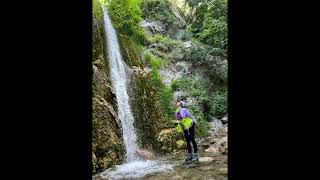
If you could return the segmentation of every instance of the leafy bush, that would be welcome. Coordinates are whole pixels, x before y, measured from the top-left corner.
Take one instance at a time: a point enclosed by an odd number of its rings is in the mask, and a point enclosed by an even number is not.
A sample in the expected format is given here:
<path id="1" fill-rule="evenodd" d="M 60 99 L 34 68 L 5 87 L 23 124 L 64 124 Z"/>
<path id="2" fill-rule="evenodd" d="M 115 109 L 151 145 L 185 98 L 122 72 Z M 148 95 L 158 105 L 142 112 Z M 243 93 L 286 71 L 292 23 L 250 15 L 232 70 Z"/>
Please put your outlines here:
<path id="1" fill-rule="evenodd" d="M 211 115 L 217 118 L 221 118 L 227 113 L 228 105 L 227 97 L 228 93 L 227 90 L 221 90 L 214 93 L 214 94 L 210 96 L 207 103 L 209 104 L 210 110 L 209 108 L 210 115 Z"/>
<path id="2" fill-rule="evenodd" d="M 207 99 L 207 90 L 203 84 L 203 83 L 200 77 L 198 76 L 192 76 L 194 77 L 189 77 L 177 79 L 175 80 L 171 83 L 171 87 L 174 91 L 178 91 L 181 90 L 188 93 L 189 94 L 197 99 L 200 103 Z"/>
<path id="3" fill-rule="evenodd" d="M 195 129 L 195 136 L 199 138 L 203 138 L 208 136 L 209 135 L 208 130 L 209 132 L 210 127 L 209 123 L 204 119 L 204 114 L 199 111 L 194 107 L 191 107 L 189 110 L 192 115 L 194 116 L 197 121 L 197 125 Z"/>
<path id="4" fill-rule="evenodd" d="M 198 34 L 198 37 L 200 41 L 206 43 L 204 44 L 209 44 L 215 47 L 220 47 L 224 49 L 227 49 L 227 38 L 226 34 L 227 30 L 227 23 L 225 19 L 225 17 L 220 17 L 219 19 L 215 19 L 212 17 L 209 16 L 204 20 L 203 25 L 202 32 Z"/>
<path id="5" fill-rule="evenodd" d="M 163 64 L 163 60 L 161 58 L 153 56 L 152 54 L 147 52 L 148 53 L 145 53 L 145 60 L 151 64 L 152 72 L 151 70 L 152 84 L 153 86 L 157 91 L 160 95 L 160 106 L 162 110 L 164 113 L 162 118 L 161 121 L 165 123 L 169 123 L 173 118 L 174 113 L 174 108 L 172 103 L 173 97 L 173 92 L 171 88 L 164 85 L 162 80 L 163 80 L 161 75 L 159 71 L 160 66 Z"/>
<path id="6" fill-rule="evenodd" d="M 151 67 L 155 69 L 152 70 L 157 70 L 163 63 L 164 62 L 161 58 L 153 56 L 151 53 L 147 52 L 146 54 L 145 52 L 145 59 L 149 64 L 150 62 Z"/>
<path id="7" fill-rule="evenodd" d="M 148 44 L 152 44 L 161 43 L 169 49 L 171 50 L 172 49 L 176 48 L 180 43 L 180 41 L 175 40 L 169 37 L 160 35 L 161 34 L 154 34 L 156 35 L 152 37 L 152 36 L 147 37 L 147 40 Z"/>
<path id="8" fill-rule="evenodd" d="M 201 1 L 197 0 L 186 0 L 186 4 L 188 4 L 191 8 L 191 12 L 187 17 L 187 21 L 191 24 L 190 29 L 195 35 L 196 38 L 202 42 L 212 46 L 220 48 L 224 50 L 224 54 L 226 55 L 227 45 L 227 0 L 205 0 Z"/>
<path id="9" fill-rule="evenodd" d="M 133 36 L 133 37 L 137 42 L 142 43 L 143 43 L 145 36 L 145 34 L 143 30 L 139 27 L 139 23 L 142 19 L 141 14 L 140 3 L 141 5 L 141 0 L 109 0 L 107 3 L 109 12 L 112 19 L 113 24 L 116 29 L 122 34 Z"/>

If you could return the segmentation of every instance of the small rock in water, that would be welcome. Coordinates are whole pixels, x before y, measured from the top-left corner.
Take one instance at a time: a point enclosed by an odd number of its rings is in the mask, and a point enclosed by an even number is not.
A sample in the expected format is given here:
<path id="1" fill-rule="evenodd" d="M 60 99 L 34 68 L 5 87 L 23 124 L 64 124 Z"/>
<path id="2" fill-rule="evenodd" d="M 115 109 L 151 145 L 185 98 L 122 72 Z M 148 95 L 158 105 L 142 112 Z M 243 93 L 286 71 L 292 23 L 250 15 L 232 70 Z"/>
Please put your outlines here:
<path id="1" fill-rule="evenodd" d="M 139 149 L 138 151 L 137 149 L 137 153 L 140 154 L 138 155 L 146 159 L 155 159 L 155 155 L 151 152 L 147 150 L 145 150 Z"/>

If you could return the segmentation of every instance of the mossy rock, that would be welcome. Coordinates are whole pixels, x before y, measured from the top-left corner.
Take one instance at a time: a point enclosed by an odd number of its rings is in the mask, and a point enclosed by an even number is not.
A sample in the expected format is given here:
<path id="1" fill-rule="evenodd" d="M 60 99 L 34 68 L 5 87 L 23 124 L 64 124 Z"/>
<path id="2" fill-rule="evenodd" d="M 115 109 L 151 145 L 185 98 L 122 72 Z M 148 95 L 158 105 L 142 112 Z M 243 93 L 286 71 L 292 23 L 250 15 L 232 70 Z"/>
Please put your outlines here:
<path id="1" fill-rule="evenodd" d="M 176 140 L 177 147 L 178 149 L 182 149 L 186 147 L 186 142 L 183 140 L 178 140 L 177 142 Z"/>
<path id="2" fill-rule="evenodd" d="M 142 55 L 137 47 L 138 45 L 134 43 L 134 42 L 131 37 L 126 35 L 118 34 L 119 43 L 123 59 L 129 67 L 138 66 L 136 67 L 141 67 L 143 66 L 142 61 Z"/>
<path id="3" fill-rule="evenodd" d="M 167 129 L 163 129 L 158 135 L 158 141 L 159 141 L 161 146 L 161 150 L 166 153 L 171 153 L 176 151 L 185 149 L 186 148 L 183 135 L 182 133 L 178 133 L 176 130 L 176 128 L 169 128 Z"/>
<path id="4" fill-rule="evenodd" d="M 119 123 L 117 121 L 117 117 L 114 116 L 113 112 L 114 110 L 111 105 L 101 97 L 93 98 L 93 123 L 92 121 L 93 128 L 93 143 L 95 148 L 93 149 L 97 160 L 97 165 L 96 170 L 101 171 L 106 169 L 113 165 L 118 163 L 124 159 L 124 149 L 122 137 L 121 127 L 119 127 Z M 110 161 L 106 161 L 106 159 L 111 159 Z"/>
<path id="5" fill-rule="evenodd" d="M 135 119 L 134 125 L 137 131 L 138 142 L 140 146 L 147 149 L 152 150 L 159 151 L 159 143 L 157 140 L 157 135 L 161 127 L 161 119 L 163 114 L 160 107 L 160 97 L 156 89 L 152 86 L 150 74 L 146 73 L 136 73 L 133 77 L 131 84 L 131 89 L 130 93 L 132 96 L 131 100 L 132 110 L 133 115 Z"/>

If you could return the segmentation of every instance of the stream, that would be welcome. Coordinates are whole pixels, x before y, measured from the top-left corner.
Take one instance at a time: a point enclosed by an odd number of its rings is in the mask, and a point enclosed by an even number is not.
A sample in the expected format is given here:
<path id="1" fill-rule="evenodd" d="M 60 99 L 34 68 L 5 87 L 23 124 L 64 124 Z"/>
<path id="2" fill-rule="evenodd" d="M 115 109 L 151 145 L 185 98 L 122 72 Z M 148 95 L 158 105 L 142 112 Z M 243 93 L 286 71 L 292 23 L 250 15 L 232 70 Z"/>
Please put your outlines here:
<path id="1" fill-rule="evenodd" d="M 185 154 L 166 155 L 157 157 L 156 160 L 151 161 L 151 160 L 142 161 L 141 163 L 137 162 L 124 164 L 109 169 L 95 176 L 94 176 L 93 180 L 99 180 L 106 179 L 111 180 L 115 179 L 122 180 L 130 179 L 157 180 L 166 180 L 170 179 L 177 180 L 189 179 L 194 180 L 227 180 L 227 174 L 228 176 L 227 167 L 227 155 L 218 155 L 214 156 L 213 153 L 199 152 L 200 161 L 198 165 L 184 165 L 183 163 L 185 156 Z M 201 158 L 205 157 L 210 157 L 214 159 L 213 161 L 209 162 L 201 162 Z"/>

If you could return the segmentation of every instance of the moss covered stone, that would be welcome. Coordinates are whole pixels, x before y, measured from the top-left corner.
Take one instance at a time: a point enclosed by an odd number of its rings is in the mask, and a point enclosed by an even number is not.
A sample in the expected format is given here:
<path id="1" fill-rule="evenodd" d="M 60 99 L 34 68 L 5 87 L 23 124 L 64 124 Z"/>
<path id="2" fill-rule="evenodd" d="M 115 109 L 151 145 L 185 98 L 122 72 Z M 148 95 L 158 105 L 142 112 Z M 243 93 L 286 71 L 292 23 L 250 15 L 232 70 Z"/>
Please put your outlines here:
<path id="1" fill-rule="evenodd" d="M 162 130 L 158 133 L 157 137 L 160 147 L 161 151 L 166 153 L 170 153 L 175 152 L 181 150 L 185 150 L 186 148 L 186 144 L 182 133 L 177 133 L 176 128 L 168 128 Z"/>
<path id="2" fill-rule="evenodd" d="M 138 67 L 142 67 L 143 65 L 141 59 L 141 54 L 138 49 L 136 44 L 134 42 L 130 36 L 120 34 L 118 35 L 120 48 L 122 53 L 123 59 L 129 67 L 137 66 Z"/>
<path id="3" fill-rule="evenodd" d="M 134 124 L 136 128 L 138 136 L 138 142 L 143 148 L 155 150 L 155 151 L 159 150 L 159 144 L 157 140 L 156 136 L 161 126 L 160 120 L 162 115 L 159 100 L 160 97 L 156 90 L 151 83 L 151 78 L 150 74 L 142 73 L 137 72 L 135 75 L 131 84 L 131 91 L 132 97 L 131 102 L 132 106 L 132 110 L 135 120 Z"/>

